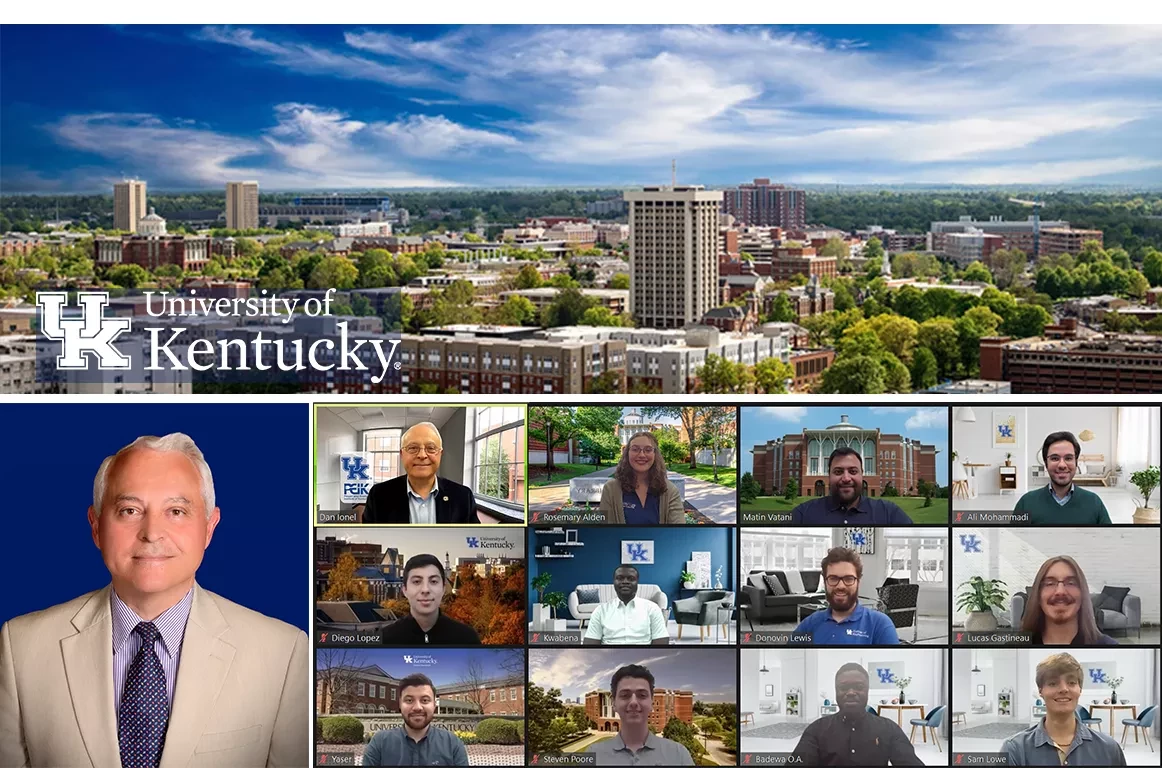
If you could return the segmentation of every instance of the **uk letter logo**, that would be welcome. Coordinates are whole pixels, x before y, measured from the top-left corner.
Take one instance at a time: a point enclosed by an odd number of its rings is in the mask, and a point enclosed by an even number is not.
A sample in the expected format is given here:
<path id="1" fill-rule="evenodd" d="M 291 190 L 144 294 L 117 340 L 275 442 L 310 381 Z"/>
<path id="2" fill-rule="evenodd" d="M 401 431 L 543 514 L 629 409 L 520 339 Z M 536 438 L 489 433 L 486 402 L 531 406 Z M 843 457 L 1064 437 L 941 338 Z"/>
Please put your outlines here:
<path id="1" fill-rule="evenodd" d="M 109 294 L 105 292 L 83 292 L 78 294 L 78 302 L 82 311 L 81 319 L 64 319 L 63 315 L 67 300 L 67 292 L 40 292 L 37 296 L 37 304 L 42 309 L 41 330 L 48 339 L 61 342 L 61 354 L 56 357 L 56 368 L 66 370 L 88 370 L 90 357 L 96 357 L 98 370 L 128 370 L 131 366 L 131 360 L 114 346 L 113 342 L 122 334 L 131 329 L 131 320 L 127 318 L 103 318 L 103 308 L 109 304 Z"/>

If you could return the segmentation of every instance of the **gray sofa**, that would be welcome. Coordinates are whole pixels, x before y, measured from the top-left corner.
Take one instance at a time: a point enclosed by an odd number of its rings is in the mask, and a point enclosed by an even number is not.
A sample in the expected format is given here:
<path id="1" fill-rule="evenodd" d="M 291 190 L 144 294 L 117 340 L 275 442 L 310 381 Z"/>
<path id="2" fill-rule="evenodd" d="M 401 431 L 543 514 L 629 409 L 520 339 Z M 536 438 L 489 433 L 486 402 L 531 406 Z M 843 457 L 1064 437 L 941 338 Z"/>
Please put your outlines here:
<path id="1" fill-rule="evenodd" d="M 1102 598 L 1102 592 L 1090 593 L 1090 598 L 1095 608 L 1095 618 L 1099 629 L 1105 634 L 1112 636 L 1116 630 L 1126 636 L 1131 632 L 1136 632 L 1140 638 L 1141 622 L 1141 602 L 1139 596 L 1129 593 L 1125 595 L 1120 611 L 1115 608 L 1096 608 Z M 1013 594 L 1010 600 L 1010 621 L 1013 628 L 1020 627 L 1027 602 L 1026 591 Z"/>
<path id="2" fill-rule="evenodd" d="M 798 593 L 792 592 L 785 573 L 779 570 L 771 571 L 753 571 L 749 574 L 741 591 L 747 596 L 749 604 L 747 614 L 750 620 L 764 623 L 777 622 L 797 622 L 797 606 L 818 602 L 823 591 L 820 570 L 798 571 L 805 591 Z M 773 576 L 781 585 L 785 594 L 773 596 L 760 577 L 764 574 Z"/>

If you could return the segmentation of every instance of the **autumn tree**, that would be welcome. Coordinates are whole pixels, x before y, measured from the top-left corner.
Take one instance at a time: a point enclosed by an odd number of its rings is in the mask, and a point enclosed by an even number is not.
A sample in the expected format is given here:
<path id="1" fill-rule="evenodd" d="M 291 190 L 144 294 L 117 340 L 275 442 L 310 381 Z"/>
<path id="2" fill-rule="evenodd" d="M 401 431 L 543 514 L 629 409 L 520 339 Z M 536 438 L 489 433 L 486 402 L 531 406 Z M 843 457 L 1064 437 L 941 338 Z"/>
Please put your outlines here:
<path id="1" fill-rule="evenodd" d="M 371 597 L 366 580 L 357 578 L 356 571 L 360 566 L 353 554 L 349 552 L 344 552 L 338 558 L 334 566 L 328 574 L 327 588 L 322 598 L 325 601 L 369 601 Z"/>

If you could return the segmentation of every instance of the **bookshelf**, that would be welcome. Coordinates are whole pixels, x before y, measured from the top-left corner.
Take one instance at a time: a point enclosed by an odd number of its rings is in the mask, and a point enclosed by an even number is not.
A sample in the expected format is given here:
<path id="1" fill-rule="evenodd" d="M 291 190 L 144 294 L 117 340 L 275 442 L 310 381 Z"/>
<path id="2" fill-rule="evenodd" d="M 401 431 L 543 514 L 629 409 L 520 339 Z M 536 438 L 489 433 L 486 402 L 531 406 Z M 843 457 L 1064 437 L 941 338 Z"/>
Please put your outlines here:
<path id="1" fill-rule="evenodd" d="M 785 714 L 789 717 L 797 717 L 801 716 L 800 701 L 800 694 L 796 692 L 787 692 L 785 699 Z"/>
<path id="2" fill-rule="evenodd" d="M 997 711 L 999 716 L 1008 717 L 1013 717 L 1012 700 L 1012 694 L 1009 692 L 1002 692 L 997 694 Z"/>

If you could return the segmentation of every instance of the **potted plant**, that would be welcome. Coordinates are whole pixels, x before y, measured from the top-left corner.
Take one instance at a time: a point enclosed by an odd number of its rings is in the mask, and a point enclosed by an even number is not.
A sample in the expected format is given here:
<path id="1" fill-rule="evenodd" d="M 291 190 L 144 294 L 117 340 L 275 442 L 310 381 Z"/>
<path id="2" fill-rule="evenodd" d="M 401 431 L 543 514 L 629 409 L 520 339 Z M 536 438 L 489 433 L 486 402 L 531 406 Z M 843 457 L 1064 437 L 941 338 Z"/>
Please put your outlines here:
<path id="1" fill-rule="evenodd" d="M 693 589 L 695 584 L 696 575 L 688 570 L 682 569 L 680 576 L 680 581 L 684 589 Z"/>
<path id="2" fill-rule="evenodd" d="M 541 572 L 531 580 L 531 587 L 537 591 L 537 602 L 533 606 L 533 614 L 532 618 L 534 628 L 539 628 L 546 612 L 547 605 L 545 601 L 545 591 L 551 582 L 552 575 L 547 572 Z"/>
<path id="3" fill-rule="evenodd" d="M 1012 453 L 1010 452 L 1006 452 L 1005 461 L 1005 465 L 1006 467 L 1011 466 L 1011 461 Z"/>
<path id="4" fill-rule="evenodd" d="M 1160 470 L 1158 466 L 1150 466 L 1145 469 L 1137 471 L 1131 474 L 1130 481 L 1139 491 L 1142 495 L 1140 503 L 1136 509 L 1132 521 L 1137 524 L 1159 524 L 1159 510 L 1149 506 L 1150 496 L 1159 485 L 1160 477 Z"/>
<path id="5" fill-rule="evenodd" d="M 966 612 L 965 629 L 969 631 L 994 631 L 997 627 L 997 621 L 992 609 L 1003 607 L 1008 595 L 1007 591 L 1001 587 L 1006 583 L 996 579 L 985 579 L 975 576 L 959 585 L 962 590 L 958 595 L 957 608 Z"/>
<path id="6" fill-rule="evenodd" d="M 911 677 L 905 677 L 896 679 L 896 684 L 899 689 L 899 698 L 901 705 L 907 702 L 905 690 L 906 691 L 907 686 L 911 683 Z"/>
<path id="7" fill-rule="evenodd" d="M 564 594 L 560 592 L 553 592 L 546 594 L 543 598 L 544 604 L 548 606 L 550 610 L 550 619 L 555 618 L 555 612 L 565 605 L 566 601 Z"/>
<path id="8" fill-rule="evenodd" d="M 1123 677 L 1117 677 L 1110 680 L 1109 683 L 1112 693 L 1111 698 L 1111 703 L 1116 704 L 1118 703 L 1117 694 L 1117 688 L 1121 686 L 1123 682 Z"/>

